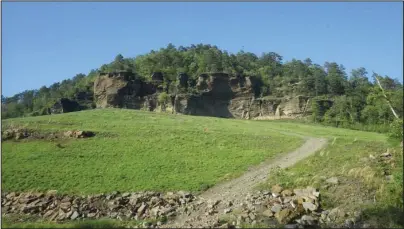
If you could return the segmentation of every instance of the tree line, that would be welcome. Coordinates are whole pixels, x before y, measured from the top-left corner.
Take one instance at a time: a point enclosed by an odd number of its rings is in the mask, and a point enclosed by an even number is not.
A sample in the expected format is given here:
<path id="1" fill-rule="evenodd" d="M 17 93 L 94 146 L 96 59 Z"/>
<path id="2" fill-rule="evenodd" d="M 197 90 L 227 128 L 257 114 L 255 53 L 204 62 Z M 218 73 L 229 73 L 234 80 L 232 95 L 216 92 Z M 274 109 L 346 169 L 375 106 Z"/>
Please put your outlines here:
<path id="1" fill-rule="evenodd" d="M 67 98 L 80 100 L 80 96 L 90 98 L 93 92 L 93 83 L 99 72 L 128 71 L 145 80 L 149 80 L 153 72 L 162 72 L 165 78 L 175 82 L 178 74 L 185 73 L 195 80 L 201 73 L 216 72 L 222 72 L 237 76 L 253 76 L 259 80 L 259 96 L 263 97 L 268 96 L 278 97 L 302 95 L 311 96 L 313 112 L 311 120 L 329 125 L 377 131 L 386 131 L 395 118 L 387 102 L 386 97 L 401 120 L 403 116 L 403 85 L 399 81 L 388 76 L 383 76 L 376 73 L 369 74 L 363 66 L 347 73 L 343 65 L 333 62 L 326 62 L 322 65 L 316 64 L 309 58 L 302 60 L 294 59 L 284 62 L 282 56 L 274 52 L 267 52 L 259 55 L 249 52 L 240 51 L 236 53 L 230 53 L 215 46 L 203 44 L 176 47 L 169 43 L 167 47 L 131 58 L 125 58 L 119 53 L 112 62 L 90 71 L 87 75 L 80 73 L 72 78 L 55 83 L 48 87 L 44 86 L 37 90 L 28 90 L 9 97 L 2 96 L 2 118 L 9 118 L 25 116 L 46 114 L 46 109 L 61 98 Z M 386 95 L 385 97 L 383 92 L 375 80 L 378 79 Z M 92 108 L 93 104 L 87 103 L 85 107 Z"/>

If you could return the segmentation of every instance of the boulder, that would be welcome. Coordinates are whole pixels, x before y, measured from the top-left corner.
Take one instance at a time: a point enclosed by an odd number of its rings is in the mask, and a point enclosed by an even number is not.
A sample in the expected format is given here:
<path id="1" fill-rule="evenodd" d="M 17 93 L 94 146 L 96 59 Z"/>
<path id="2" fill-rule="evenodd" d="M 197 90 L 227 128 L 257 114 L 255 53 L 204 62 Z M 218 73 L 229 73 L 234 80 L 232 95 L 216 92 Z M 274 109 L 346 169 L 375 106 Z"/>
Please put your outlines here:
<path id="1" fill-rule="evenodd" d="M 326 180 L 326 182 L 330 184 L 335 184 L 335 185 L 339 183 L 339 181 L 337 177 L 332 177 Z"/>
<path id="2" fill-rule="evenodd" d="M 272 185 L 271 192 L 276 194 L 278 195 L 281 194 L 281 193 L 283 189 L 280 185 L 277 184 L 273 186 Z"/>
<path id="3" fill-rule="evenodd" d="M 279 204 L 275 204 L 271 207 L 271 211 L 275 213 L 280 212 L 282 210 L 282 206 Z"/>
<path id="4" fill-rule="evenodd" d="M 78 212 L 76 211 L 74 211 L 70 217 L 73 221 L 74 220 L 78 218 L 79 216 Z"/>
<path id="5" fill-rule="evenodd" d="M 14 138 L 15 140 L 19 140 L 24 139 L 31 136 L 34 133 L 32 132 L 34 131 L 23 128 L 11 128 L 9 129 L 3 130 L 1 134 L 2 140 L 9 140 Z"/>
<path id="6" fill-rule="evenodd" d="M 387 152 L 383 153 L 379 156 L 381 157 L 384 158 L 390 158 L 392 156 L 390 152 L 389 151 Z"/>
<path id="7" fill-rule="evenodd" d="M 266 210 L 261 214 L 264 216 L 268 217 L 272 217 L 273 215 L 273 211 L 268 209 Z"/>
<path id="8" fill-rule="evenodd" d="M 292 196 L 293 194 L 293 192 L 289 190 L 284 190 L 281 192 L 282 196 L 287 197 L 288 196 Z"/>
<path id="9" fill-rule="evenodd" d="M 317 210 L 317 206 L 315 204 L 308 202 L 303 202 L 303 204 L 302 204 L 304 209 L 307 210 L 313 211 Z"/>
<path id="10" fill-rule="evenodd" d="M 284 224 L 288 222 L 290 214 L 291 214 L 291 210 L 289 209 L 284 209 L 280 211 L 275 214 L 275 217 L 279 223 Z"/>
<path id="11" fill-rule="evenodd" d="M 318 220 L 313 217 L 314 216 L 307 215 L 303 215 L 300 220 L 300 224 L 305 225 L 315 225 L 317 221 Z"/>
<path id="12" fill-rule="evenodd" d="M 90 131 L 83 131 L 79 130 L 76 130 L 72 131 L 67 131 L 62 134 L 66 137 L 79 138 L 85 138 L 92 137 L 96 134 L 94 132 Z"/>
<path id="13" fill-rule="evenodd" d="M 346 214 L 342 209 L 337 207 L 338 208 L 335 208 L 329 211 L 328 216 L 327 214 L 327 219 L 332 222 L 338 221 L 339 220 L 345 216 Z"/>

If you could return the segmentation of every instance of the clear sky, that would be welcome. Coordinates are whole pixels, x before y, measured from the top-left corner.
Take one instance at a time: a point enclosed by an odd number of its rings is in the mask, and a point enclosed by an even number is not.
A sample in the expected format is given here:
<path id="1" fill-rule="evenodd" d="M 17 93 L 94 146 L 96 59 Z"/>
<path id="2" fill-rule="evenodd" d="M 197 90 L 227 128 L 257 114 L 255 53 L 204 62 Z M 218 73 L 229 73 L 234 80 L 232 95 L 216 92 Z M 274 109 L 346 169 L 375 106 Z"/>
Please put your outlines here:
<path id="1" fill-rule="evenodd" d="M 403 3 L 383 2 L 374 3 L 368 2 L 325 2 L 283 3 L 275 2 L 227 3 L 143 2 L 92 3 L 78 2 L 52 3 L 2 2 L 2 95 L 9 96 L 27 89 L 36 89 L 74 76 L 78 73 L 85 73 L 113 60 L 119 52 L 125 57 L 131 57 L 164 47 L 169 43 L 179 46 L 202 43 L 216 45 L 220 48 L 234 53 L 242 49 L 258 54 L 273 51 L 283 56 L 285 61 L 295 58 L 302 59 L 309 57 L 316 63 L 323 65 L 325 61 L 334 61 L 345 66 L 348 73 L 353 68 L 364 67 L 371 73 L 372 71 L 398 79 L 402 82 L 403 70 Z"/>

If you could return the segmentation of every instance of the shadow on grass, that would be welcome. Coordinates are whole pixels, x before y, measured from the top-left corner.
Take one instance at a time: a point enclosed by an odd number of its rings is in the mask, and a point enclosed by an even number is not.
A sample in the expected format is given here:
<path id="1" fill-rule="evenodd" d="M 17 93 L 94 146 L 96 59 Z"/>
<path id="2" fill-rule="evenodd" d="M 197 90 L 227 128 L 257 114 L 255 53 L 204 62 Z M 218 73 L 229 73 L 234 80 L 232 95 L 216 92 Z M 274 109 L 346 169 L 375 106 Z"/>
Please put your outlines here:
<path id="1" fill-rule="evenodd" d="M 402 217 L 404 214 L 403 209 L 397 208 L 399 207 L 388 206 L 388 207 L 381 208 L 383 207 L 378 207 L 366 209 L 362 212 L 363 216 L 362 218 L 367 222 L 368 222 L 372 225 L 370 226 L 375 226 L 379 228 L 404 228 L 404 218 Z"/>

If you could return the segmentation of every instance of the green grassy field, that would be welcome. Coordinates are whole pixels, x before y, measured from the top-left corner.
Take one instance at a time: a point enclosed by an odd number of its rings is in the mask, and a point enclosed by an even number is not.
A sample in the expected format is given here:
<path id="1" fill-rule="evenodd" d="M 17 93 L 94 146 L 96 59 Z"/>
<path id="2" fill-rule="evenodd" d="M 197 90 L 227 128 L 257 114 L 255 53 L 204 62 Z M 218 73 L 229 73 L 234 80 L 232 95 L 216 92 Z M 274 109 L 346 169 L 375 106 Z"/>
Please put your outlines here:
<path id="1" fill-rule="evenodd" d="M 285 121 L 253 121 L 164 114 L 130 110 L 110 109 L 77 112 L 58 115 L 3 120 L 3 129 L 12 126 L 26 127 L 46 132 L 50 131 L 85 130 L 95 131 L 97 135 L 93 138 L 52 141 L 38 140 L 6 141 L 2 143 L 2 190 L 13 191 L 44 190 L 55 189 L 63 193 L 82 193 L 86 194 L 115 191 L 127 191 L 150 190 L 162 191 L 171 190 L 202 190 L 219 182 L 240 175 L 249 167 L 278 154 L 290 151 L 300 146 L 303 142 L 302 136 L 324 137 L 329 139 L 329 144 L 325 149 L 287 169 L 272 172 L 269 180 L 257 188 L 267 188 L 276 183 L 292 188 L 310 185 L 320 188 L 323 206 L 331 208 L 342 204 L 349 210 L 366 208 L 364 217 L 380 218 L 378 221 L 390 226 L 401 225 L 393 219 L 402 209 L 402 156 L 402 151 L 397 147 L 391 145 L 383 134 L 304 124 Z M 369 159 L 369 153 L 376 157 L 381 153 L 385 152 L 387 148 L 391 149 L 396 160 L 394 167 Z M 326 187 L 324 179 L 336 175 L 341 183 L 336 187 Z M 113 221 L 106 222 L 83 222 L 94 227 L 102 227 L 110 225 L 122 225 Z M 387 167 L 395 178 L 388 183 L 381 174 Z M 17 224 L 7 217 L 8 223 L 2 225 L 8 227 L 33 226 L 28 223 Z M 378 200 L 378 204 L 366 207 L 362 204 L 372 195 Z M 44 222 L 32 224 L 37 227 L 55 226 Z M 80 227 L 80 224 L 64 224 L 59 227 Z M 63 148 L 57 147 L 58 142 Z"/>
<path id="2" fill-rule="evenodd" d="M 159 191 L 174 190 L 186 190 L 195 191 L 203 189 L 223 180 L 239 175 L 249 167 L 275 155 L 293 150 L 304 142 L 299 137 L 282 134 L 272 129 L 270 125 L 263 125 L 257 122 L 178 115 L 170 115 L 130 110 L 107 109 L 77 112 L 59 115 L 3 120 L 3 129 L 9 126 L 23 126 L 44 131 L 89 130 L 98 133 L 94 138 L 63 140 L 55 142 L 40 140 L 4 141 L 2 148 L 2 167 L 3 171 L 2 188 L 9 191 L 46 190 L 55 189 L 62 193 L 81 193 L 85 194 L 116 191 L 128 191 L 151 190 Z M 62 148 L 56 146 L 59 142 Z"/>

